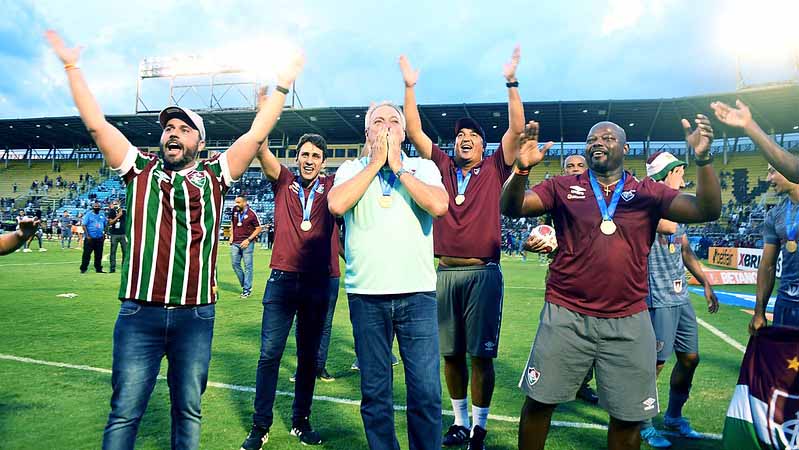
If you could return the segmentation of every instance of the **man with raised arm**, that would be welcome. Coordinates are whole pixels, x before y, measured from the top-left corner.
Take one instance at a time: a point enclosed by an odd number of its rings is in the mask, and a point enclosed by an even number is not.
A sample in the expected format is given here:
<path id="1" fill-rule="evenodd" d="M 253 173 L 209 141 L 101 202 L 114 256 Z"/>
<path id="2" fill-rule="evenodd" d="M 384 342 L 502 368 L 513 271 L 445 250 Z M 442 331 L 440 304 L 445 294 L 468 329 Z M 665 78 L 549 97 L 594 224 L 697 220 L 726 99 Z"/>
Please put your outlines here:
<path id="1" fill-rule="evenodd" d="M 263 172 L 272 185 L 275 201 L 274 215 L 276 238 L 270 261 L 271 273 L 264 292 L 260 355 L 257 368 L 253 421 L 251 431 L 241 446 L 241 450 L 260 450 L 268 438 L 269 430 L 273 422 L 273 410 L 281 358 L 296 314 L 297 319 L 296 332 L 297 366 L 291 432 L 304 445 L 317 445 L 322 443 L 319 433 L 313 430 L 309 420 L 316 377 L 316 360 L 328 307 L 330 281 L 333 276 L 337 289 L 339 276 L 338 255 L 338 235 L 335 219 L 329 211 L 327 198 L 335 177 L 320 175 L 327 155 L 327 143 L 319 134 L 305 134 L 298 140 L 296 161 L 298 168 L 298 175 L 280 163 L 264 142 L 258 155 Z M 295 191 L 291 185 L 300 186 Z"/>
<path id="2" fill-rule="evenodd" d="M 749 107 L 740 100 L 736 100 L 736 108 L 719 101 L 712 102 L 711 106 L 717 119 L 726 125 L 742 129 L 762 153 L 770 165 L 790 183 L 799 183 L 799 157 L 788 152 L 773 140 L 759 125 L 753 118 Z"/>
<path id="3" fill-rule="evenodd" d="M 500 267 L 501 231 L 499 201 L 503 183 L 510 176 L 518 142 L 518 135 L 524 130 L 524 112 L 515 75 L 521 52 L 517 46 L 511 60 L 504 68 L 508 98 L 509 129 L 504 133 L 500 147 L 492 155 L 484 159 L 485 133 L 482 127 L 471 118 L 460 118 L 455 125 L 455 154 L 452 158 L 444 152 L 424 133 L 415 97 L 418 75 L 405 56 L 400 57 L 400 65 L 405 85 L 405 106 L 408 138 L 423 158 L 432 160 L 440 172 L 449 197 L 449 213 L 436 222 L 434 229 L 435 255 L 439 258 L 437 288 L 440 349 L 444 360 L 446 381 L 455 415 L 454 423 L 443 437 L 442 444 L 447 447 L 468 444 L 469 449 L 483 449 L 490 403 L 494 389 L 495 377 L 493 359 L 497 358 L 502 311 L 503 279 Z M 473 427 L 470 426 L 467 393 L 469 382 L 469 365 L 471 369 L 471 387 Z M 467 365 L 467 352 L 471 363 Z"/>
<path id="4" fill-rule="evenodd" d="M 405 372 L 409 449 L 439 449 L 441 445 L 441 391 L 436 296 L 436 276 L 433 260 L 433 220 L 447 213 L 449 199 L 435 164 L 425 159 L 407 157 L 400 147 L 405 137 L 405 117 L 396 105 L 385 102 L 370 106 L 365 116 L 366 142 L 361 158 L 345 162 L 337 171 L 335 184 L 328 196 L 328 207 L 335 216 L 344 216 L 346 268 L 345 283 L 361 379 L 361 414 L 368 444 L 371 449 L 399 449 L 394 424 L 391 348 L 396 335 Z"/>
<path id="5" fill-rule="evenodd" d="M 720 214 L 721 203 L 719 182 L 711 164 L 710 144 L 714 135 L 706 116 L 698 115 L 694 132 L 687 120 L 682 121 L 688 143 L 694 149 L 697 168 L 697 196 L 681 193 L 649 178 L 640 181 L 624 170 L 624 156 L 629 150 L 624 129 L 611 122 L 598 122 L 588 133 L 585 150 L 589 170 L 582 175 L 554 177 L 525 192 L 529 170 L 542 160 L 551 143 L 538 147 L 538 123 L 530 122 L 520 138 L 520 148 L 514 172 L 503 187 L 502 212 L 512 217 L 533 216 L 551 212 L 559 248 L 552 263 L 536 338 L 519 385 L 526 395 L 519 427 L 519 449 L 543 449 L 553 412 L 557 404 L 573 399 L 591 365 L 595 364 L 600 405 L 609 412 L 608 447 L 612 450 L 640 448 L 639 422 L 655 416 L 659 409 L 657 397 L 655 337 L 647 310 L 648 279 L 647 260 L 659 219 L 663 217 L 679 223 L 714 221 Z M 634 380 L 624 384 L 618 380 Z"/>
<path id="6" fill-rule="evenodd" d="M 127 186 L 127 208 L 131 220 L 127 232 L 130 249 L 123 263 L 119 297 L 121 305 L 114 331 L 111 410 L 103 438 L 103 449 L 133 449 L 139 425 L 156 382 L 163 355 L 169 359 L 167 379 L 170 388 L 173 449 L 196 449 L 200 445 L 201 397 L 206 387 L 217 297 L 216 262 L 223 195 L 247 168 L 280 115 L 288 88 L 301 70 L 303 59 L 298 56 L 278 77 L 277 93 L 259 102 L 259 110 L 250 129 L 225 152 L 206 161 L 197 161 L 197 155 L 204 148 L 206 137 L 202 118 L 190 109 L 172 106 L 160 111 L 159 122 L 163 128 L 159 155 L 142 153 L 117 129 L 108 122 L 90 91 L 78 65 L 80 48 L 68 48 L 54 31 L 45 34 L 53 50 L 63 63 L 73 98 L 85 125 L 110 167 L 122 177 Z"/>

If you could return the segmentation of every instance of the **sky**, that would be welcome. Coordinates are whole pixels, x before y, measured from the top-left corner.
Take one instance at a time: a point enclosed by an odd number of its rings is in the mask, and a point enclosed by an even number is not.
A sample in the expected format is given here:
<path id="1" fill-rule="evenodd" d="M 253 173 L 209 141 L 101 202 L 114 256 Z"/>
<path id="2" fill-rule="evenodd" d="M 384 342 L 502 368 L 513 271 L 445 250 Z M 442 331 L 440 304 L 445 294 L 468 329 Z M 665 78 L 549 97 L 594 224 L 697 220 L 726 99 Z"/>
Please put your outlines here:
<path id="1" fill-rule="evenodd" d="M 257 64 L 263 81 L 274 80 L 274 69 L 291 49 L 301 48 L 307 60 L 296 85 L 304 107 L 359 106 L 382 100 L 402 101 L 403 87 L 397 60 L 404 53 L 421 73 L 416 95 L 420 104 L 505 102 L 507 97 L 501 70 L 516 45 L 521 45 L 521 59 L 517 74 L 523 101 L 667 98 L 735 91 L 737 66 L 749 84 L 782 81 L 797 76 L 796 59 L 799 55 L 799 28 L 789 21 L 799 16 L 799 0 L 711 0 L 700 2 L 692 0 L 431 1 L 413 0 L 402 1 L 206 0 L 146 0 L 126 1 L 88 0 L 0 0 L 0 119 L 76 115 L 61 64 L 47 46 L 42 33 L 51 28 L 60 32 L 68 44 L 85 47 L 79 64 L 106 115 L 134 113 L 138 67 L 142 58 L 181 55 L 237 55 L 243 64 Z M 159 94 L 148 106 L 153 110 L 165 106 L 169 99 Z"/>

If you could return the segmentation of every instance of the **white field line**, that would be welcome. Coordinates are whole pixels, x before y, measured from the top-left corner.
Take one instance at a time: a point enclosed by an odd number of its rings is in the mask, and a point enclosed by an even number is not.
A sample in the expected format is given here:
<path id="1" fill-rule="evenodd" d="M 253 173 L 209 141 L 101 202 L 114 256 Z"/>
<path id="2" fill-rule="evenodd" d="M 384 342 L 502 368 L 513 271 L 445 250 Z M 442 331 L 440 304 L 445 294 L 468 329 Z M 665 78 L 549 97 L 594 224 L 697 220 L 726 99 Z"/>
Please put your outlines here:
<path id="1" fill-rule="evenodd" d="M 111 374 L 112 370 L 83 365 L 79 365 L 39 360 L 30 358 L 4 354 L 0 354 L 0 360 L 6 360 L 24 363 L 79 370 L 88 371 L 106 374 Z M 552 426 L 571 428 L 603 430 L 607 430 L 607 425 L 588 423 L 560 421 L 552 421 Z M 256 392 L 254 387 L 208 381 L 208 386 L 211 387 L 242 392 Z M 314 400 L 356 406 L 360 405 L 360 401 L 351 399 L 326 396 L 314 395 Z M 519 417 L 490 414 L 489 418 L 493 420 L 512 423 L 518 423 Z M 711 433 L 702 433 L 707 439 L 720 440 L 722 435 Z M 277 390 L 276 395 L 280 396 L 293 397 L 295 393 Z M 404 411 L 408 408 L 403 405 L 394 405 L 394 411 Z M 454 416 L 454 412 L 449 410 L 442 410 L 443 415 Z M 159 375 L 158 380 L 166 380 L 165 376 Z M 666 431 L 665 434 L 675 435 Z"/>
<path id="2" fill-rule="evenodd" d="M 724 341 L 741 352 L 741 353 L 745 353 L 746 347 L 718 329 L 698 317 L 696 322 Z"/>

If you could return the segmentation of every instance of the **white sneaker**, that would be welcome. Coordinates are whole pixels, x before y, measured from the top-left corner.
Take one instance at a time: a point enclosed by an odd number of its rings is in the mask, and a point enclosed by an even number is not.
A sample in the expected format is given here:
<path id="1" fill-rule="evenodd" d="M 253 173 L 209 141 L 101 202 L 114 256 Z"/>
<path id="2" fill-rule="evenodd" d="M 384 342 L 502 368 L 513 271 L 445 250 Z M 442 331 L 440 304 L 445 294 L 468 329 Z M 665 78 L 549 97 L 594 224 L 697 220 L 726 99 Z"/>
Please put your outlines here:
<path id="1" fill-rule="evenodd" d="M 23 250 L 24 253 L 28 253 L 32 252 L 32 250 L 28 248 L 27 248 Z"/>
<path id="2" fill-rule="evenodd" d="M 45 252 L 48 250 L 44 248 L 40 248 L 39 251 L 40 252 Z"/>

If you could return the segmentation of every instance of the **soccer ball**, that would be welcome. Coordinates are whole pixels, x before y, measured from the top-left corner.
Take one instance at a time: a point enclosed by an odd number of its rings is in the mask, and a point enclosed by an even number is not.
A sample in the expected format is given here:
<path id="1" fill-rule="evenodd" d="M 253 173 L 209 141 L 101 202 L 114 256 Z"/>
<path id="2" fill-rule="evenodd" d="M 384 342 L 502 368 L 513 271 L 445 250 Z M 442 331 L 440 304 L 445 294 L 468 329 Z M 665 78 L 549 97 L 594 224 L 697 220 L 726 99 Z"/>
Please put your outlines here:
<path id="1" fill-rule="evenodd" d="M 541 239 L 545 241 L 545 247 L 542 253 L 550 253 L 556 250 L 558 246 L 555 232 L 554 228 L 548 225 L 543 224 L 535 227 L 531 232 L 530 237 Z"/>

